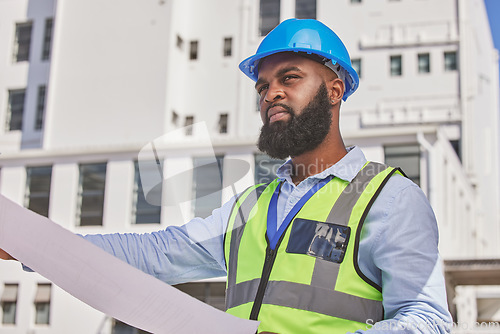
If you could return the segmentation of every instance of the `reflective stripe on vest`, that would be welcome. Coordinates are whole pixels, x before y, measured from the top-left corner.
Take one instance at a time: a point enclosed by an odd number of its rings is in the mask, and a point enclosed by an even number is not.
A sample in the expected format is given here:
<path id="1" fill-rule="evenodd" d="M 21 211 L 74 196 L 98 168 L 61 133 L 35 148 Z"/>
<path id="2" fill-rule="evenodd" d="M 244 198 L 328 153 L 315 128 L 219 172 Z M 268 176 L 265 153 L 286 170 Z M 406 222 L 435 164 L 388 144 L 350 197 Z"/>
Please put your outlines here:
<path id="1" fill-rule="evenodd" d="M 227 286 L 232 286 L 236 285 L 236 276 L 238 252 L 243 231 L 251 211 L 257 202 L 259 197 L 267 186 L 267 184 L 262 184 L 248 188 L 237 200 L 232 209 L 232 214 L 230 218 L 233 222 L 231 228 L 226 231 L 225 239 L 225 243 L 228 242 L 231 247 L 225 247 L 226 268 L 234 268 L 234 270 L 228 271 Z M 230 291 L 226 291 L 226 303 L 229 298 L 227 294 Z M 232 253 L 229 256 L 230 249 Z"/>
<path id="2" fill-rule="evenodd" d="M 362 224 L 371 205 L 387 180 L 396 170 L 377 163 L 368 163 L 350 183 L 334 178 L 325 188 L 332 183 L 330 188 L 310 199 L 296 217 L 303 217 L 302 211 L 308 212 L 304 218 L 308 218 L 351 227 L 351 236 L 346 253 L 345 265 L 305 255 L 308 259 L 301 258 L 305 265 L 306 279 L 299 278 L 295 282 L 295 275 L 283 274 L 290 277 L 280 277 L 279 268 L 272 268 L 273 272 L 277 271 L 275 280 L 271 274 L 262 303 L 268 311 L 272 305 L 282 307 L 271 312 L 281 312 L 288 308 L 313 312 L 317 317 L 328 316 L 324 321 L 334 321 L 339 318 L 339 323 L 346 324 L 345 320 L 363 324 L 368 319 L 375 321 L 382 320 L 383 316 L 380 287 L 366 278 L 359 270 L 357 263 L 357 252 Z M 228 275 L 226 301 L 226 306 L 229 312 L 239 316 L 247 317 L 246 313 L 255 299 L 260 281 L 260 276 L 254 273 L 247 277 L 238 267 L 239 252 L 247 222 L 264 225 L 260 230 L 251 229 L 248 233 L 257 234 L 256 252 L 262 252 L 265 235 L 265 211 L 269 203 L 269 199 L 277 184 L 276 180 L 266 187 L 262 185 L 249 188 L 238 200 L 233 209 L 228 228 L 225 245 L 226 262 L 228 266 Z M 310 201 L 316 202 L 321 201 L 320 206 L 324 212 L 316 218 L 317 207 L 305 209 Z M 283 251 L 284 245 L 277 256 L 286 263 L 292 263 L 287 257 L 294 256 Z M 287 244 L 291 227 L 286 231 L 282 242 Z M 268 327 L 276 332 L 276 325 Z M 258 320 L 263 320 L 267 316 L 259 316 Z M 355 328 L 343 326 L 342 330 Z M 253 240 L 253 235 L 247 240 Z M 353 278 L 354 283 L 348 282 Z M 240 274 L 243 278 L 237 279 Z"/>

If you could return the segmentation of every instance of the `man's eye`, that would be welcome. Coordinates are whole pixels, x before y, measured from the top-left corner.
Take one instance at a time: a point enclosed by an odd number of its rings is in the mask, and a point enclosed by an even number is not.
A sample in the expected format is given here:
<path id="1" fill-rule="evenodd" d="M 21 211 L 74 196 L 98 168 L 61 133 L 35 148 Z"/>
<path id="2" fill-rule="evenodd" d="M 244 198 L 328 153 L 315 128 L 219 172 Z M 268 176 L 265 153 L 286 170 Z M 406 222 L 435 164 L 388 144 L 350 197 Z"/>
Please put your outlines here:
<path id="1" fill-rule="evenodd" d="M 283 82 L 286 82 L 290 80 L 295 79 L 298 77 L 294 75 L 288 75 L 283 78 Z"/>
<path id="2" fill-rule="evenodd" d="M 268 86 L 267 85 L 264 85 L 260 86 L 257 90 L 258 94 L 260 94 L 265 90 L 266 90 Z"/>

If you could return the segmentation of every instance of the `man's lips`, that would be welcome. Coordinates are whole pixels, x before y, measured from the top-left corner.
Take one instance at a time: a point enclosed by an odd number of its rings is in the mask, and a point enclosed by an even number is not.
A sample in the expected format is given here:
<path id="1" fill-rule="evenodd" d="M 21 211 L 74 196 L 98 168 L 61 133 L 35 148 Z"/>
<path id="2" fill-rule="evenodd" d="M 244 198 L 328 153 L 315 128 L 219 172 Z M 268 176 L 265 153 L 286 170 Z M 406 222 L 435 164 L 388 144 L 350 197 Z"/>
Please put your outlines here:
<path id="1" fill-rule="evenodd" d="M 290 112 L 286 107 L 279 105 L 274 105 L 276 106 L 271 106 L 267 111 L 267 116 L 270 124 L 271 123 L 286 118 L 290 113 Z"/>

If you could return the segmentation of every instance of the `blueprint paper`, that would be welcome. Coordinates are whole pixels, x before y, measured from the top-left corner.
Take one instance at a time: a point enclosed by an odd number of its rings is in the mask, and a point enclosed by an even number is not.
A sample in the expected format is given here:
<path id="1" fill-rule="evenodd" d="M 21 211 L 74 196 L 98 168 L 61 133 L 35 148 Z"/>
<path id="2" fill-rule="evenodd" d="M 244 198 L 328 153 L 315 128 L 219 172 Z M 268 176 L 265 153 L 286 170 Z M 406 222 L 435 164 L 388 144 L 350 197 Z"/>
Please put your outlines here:
<path id="1" fill-rule="evenodd" d="M 0 195 L 0 247 L 22 263 L 45 277 L 69 293 L 98 310 L 131 325 L 153 333 L 166 333 L 187 334 L 198 333 L 215 334 L 256 333 L 259 322 L 238 318 L 216 309 L 194 298 L 127 264 L 46 218 L 24 208 Z"/>

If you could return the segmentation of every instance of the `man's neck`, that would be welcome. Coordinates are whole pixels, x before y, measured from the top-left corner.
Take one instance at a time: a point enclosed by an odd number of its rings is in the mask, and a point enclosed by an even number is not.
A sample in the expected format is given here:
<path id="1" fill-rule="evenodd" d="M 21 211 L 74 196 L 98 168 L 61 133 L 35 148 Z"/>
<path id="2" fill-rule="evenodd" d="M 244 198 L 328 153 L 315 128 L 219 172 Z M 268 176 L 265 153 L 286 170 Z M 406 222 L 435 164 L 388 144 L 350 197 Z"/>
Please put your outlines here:
<path id="1" fill-rule="evenodd" d="M 333 165 L 342 159 L 347 153 L 345 146 L 343 144 L 334 149 L 329 145 L 323 145 L 313 150 L 296 157 L 292 157 L 293 167 L 291 177 L 295 185 L 297 185 L 308 177 L 320 173 Z"/>

